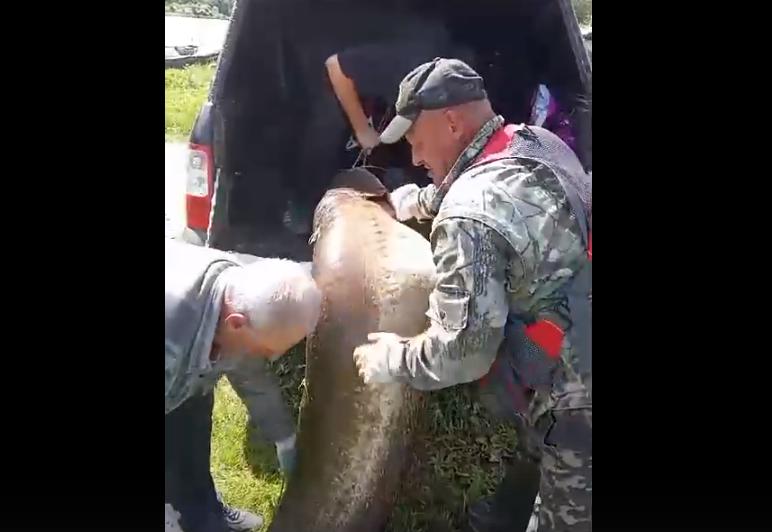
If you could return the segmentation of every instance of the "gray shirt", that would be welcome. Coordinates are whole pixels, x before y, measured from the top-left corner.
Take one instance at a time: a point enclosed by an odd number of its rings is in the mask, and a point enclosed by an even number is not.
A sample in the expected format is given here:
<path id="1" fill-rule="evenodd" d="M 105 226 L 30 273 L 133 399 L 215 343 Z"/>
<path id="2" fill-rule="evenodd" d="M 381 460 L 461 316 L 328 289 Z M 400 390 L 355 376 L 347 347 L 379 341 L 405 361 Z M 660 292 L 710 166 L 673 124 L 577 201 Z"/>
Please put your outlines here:
<path id="1" fill-rule="evenodd" d="M 277 442 L 294 434 L 294 421 L 283 398 L 277 381 L 263 359 L 227 359 L 213 363 L 210 356 L 219 318 L 225 285 L 222 274 L 229 268 L 239 267 L 243 264 L 258 261 L 256 257 L 226 253 L 220 251 L 167 240 L 165 255 L 165 413 L 169 413 L 193 395 L 209 393 L 222 375 L 227 375 L 233 387 L 248 408 L 252 422 L 258 426 L 266 439 Z"/>

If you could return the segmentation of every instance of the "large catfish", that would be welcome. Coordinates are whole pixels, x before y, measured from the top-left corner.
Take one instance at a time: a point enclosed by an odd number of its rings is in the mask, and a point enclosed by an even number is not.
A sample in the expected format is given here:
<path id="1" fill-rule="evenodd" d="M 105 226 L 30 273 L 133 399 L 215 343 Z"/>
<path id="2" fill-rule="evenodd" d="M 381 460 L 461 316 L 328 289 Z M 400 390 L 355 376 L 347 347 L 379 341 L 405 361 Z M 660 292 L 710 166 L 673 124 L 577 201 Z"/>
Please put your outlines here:
<path id="1" fill-rule="evenodd" d="M 340 173 L 333 182 L 333 187 L 319 203 L 314 216 L 314 237 L 313 274 L 323 294 L 322 314 L 315 332 L 306 341 L 305 392 L 299 418 L 298 460 L 270 528 L 273 532 L 371 532 L 382 529 L 391 510 L 410 451 L 411 437 L 424 405 L 419 393 L 402 384 L 364 384 L 355 369 L 352 355 L 355 347 L 366 342 L 368 332 L 383 331 L 409 336 L 421 333 L 427 325 L 428 298 L 434 283 L 434 266 L 428 241 L 416 232 L 395 220 L 386 198 L 387 191 L 376 177 L 361 168 Z"/>

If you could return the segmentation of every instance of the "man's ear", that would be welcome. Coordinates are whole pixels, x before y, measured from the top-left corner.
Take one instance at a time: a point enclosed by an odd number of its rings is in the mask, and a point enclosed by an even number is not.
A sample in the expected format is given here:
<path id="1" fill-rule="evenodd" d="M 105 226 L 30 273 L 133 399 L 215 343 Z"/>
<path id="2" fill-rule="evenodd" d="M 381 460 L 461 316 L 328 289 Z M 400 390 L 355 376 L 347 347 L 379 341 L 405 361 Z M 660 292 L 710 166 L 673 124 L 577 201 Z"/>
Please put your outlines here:
<path id="1" fill-rule="evenodd" d="M 240 313 L 230 313 L 225 319 L 225 326 L 233 330 L 238 330 L 247 325 L 247 320 L 246 316 Z"/>
<path id="2" fill-rule="evenodd" d="M 448 128 L 450 133 L 454 139 L 460 139 L 462 135 L 462 130 L 460 116 L 454 109 L 445 109 L 445 116 L 447 123 Z"/>

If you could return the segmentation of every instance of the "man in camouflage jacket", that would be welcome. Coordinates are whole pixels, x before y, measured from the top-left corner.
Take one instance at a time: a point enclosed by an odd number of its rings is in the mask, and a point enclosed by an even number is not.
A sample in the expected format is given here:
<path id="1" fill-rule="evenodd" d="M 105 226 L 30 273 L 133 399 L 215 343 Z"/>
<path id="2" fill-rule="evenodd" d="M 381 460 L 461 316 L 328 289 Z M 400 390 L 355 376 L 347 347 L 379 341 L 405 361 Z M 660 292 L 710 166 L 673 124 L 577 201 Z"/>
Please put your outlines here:
<path id="1" fill-rule="evenodd" d="M 591 531 L 592 453 L 591 402 L 591 242 L 587 224 L 591 190 L 589 181 L 572 151 L 555 136 L 542 128 L 507 125 L 493 112 L 480 76 L 461 60 L 439 58 L 413 69 L 400 84 L 396 116 L 381 135 L 381 142 L 392 143 L 405 136 L 411 144 L 414 164 L 426 167 L 434 183 L 423 189 L 409 184 L 391 193 L 398 219 L 433 219 L 431 242 L 439 279 L 429 301 L 430 328 L 416 337 L 404 338 L 385 332 L 374 332 L 353 354 L 364 382 L 404 382 L 418 389 L 431 390 L 479 380 L 493 408 L 516 415 L 528 431 L 528 440 L 535 441 L 541 458 L 540 503 L 533 509 L 539 530 Z"/>

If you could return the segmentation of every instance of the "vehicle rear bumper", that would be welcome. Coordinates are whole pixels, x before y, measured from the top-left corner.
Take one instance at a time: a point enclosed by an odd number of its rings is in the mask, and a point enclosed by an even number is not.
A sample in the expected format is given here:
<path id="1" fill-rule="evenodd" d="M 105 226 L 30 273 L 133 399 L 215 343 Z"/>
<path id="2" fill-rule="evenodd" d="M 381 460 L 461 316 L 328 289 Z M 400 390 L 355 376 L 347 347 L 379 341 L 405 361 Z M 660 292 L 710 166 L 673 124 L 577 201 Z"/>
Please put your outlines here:
<path id="1" fill-rule="evenodd" d="M 206 232 L 188 227 L 186 226 L 182 232 L 181 239 L 185 242 L 195 245 L 200 246 L 204 246 L 206 241 Z"/>

